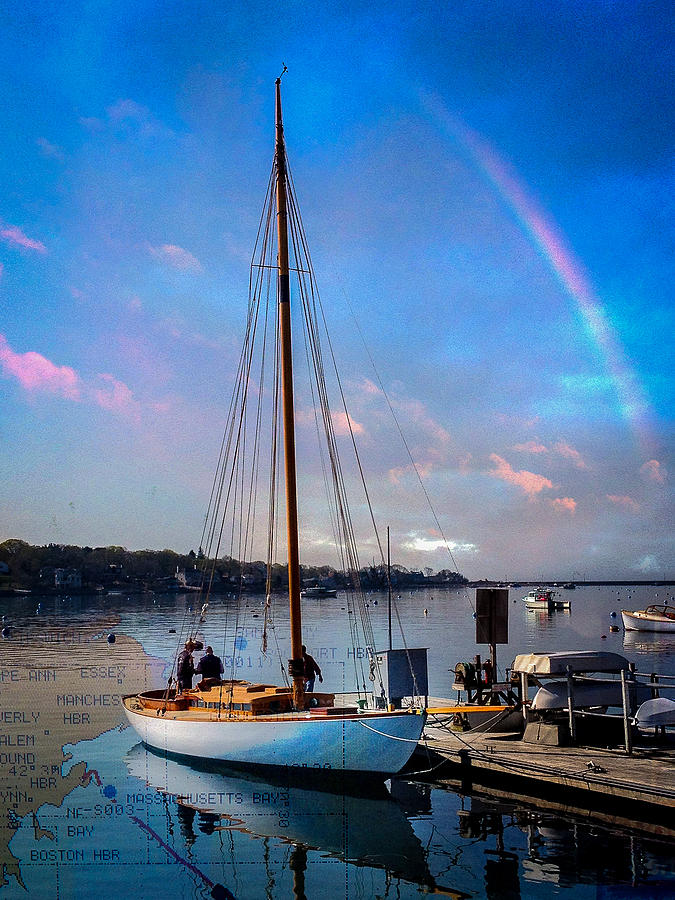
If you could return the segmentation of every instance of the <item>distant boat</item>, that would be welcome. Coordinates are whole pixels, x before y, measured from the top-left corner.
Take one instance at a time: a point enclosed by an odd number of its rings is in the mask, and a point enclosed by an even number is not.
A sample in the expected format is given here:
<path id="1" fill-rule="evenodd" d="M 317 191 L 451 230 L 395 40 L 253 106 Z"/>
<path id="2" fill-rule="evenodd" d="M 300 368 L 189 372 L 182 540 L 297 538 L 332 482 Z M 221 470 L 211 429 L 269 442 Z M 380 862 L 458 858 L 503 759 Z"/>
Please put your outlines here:
<path id="1" fill-rule="evenodd" d="M 666 605 L 651 605 L 642 610 L 631 611 L 621 610 L 624 629 L 628 631 L 642 631 L 668 633 L 675 633 L 675 608 Z"/>
<path id="2" fill-rule="evenodd" d="M 301 591 L 301 596 L 309 599 L 313 598 L 334 597 L 337 595 L 337 590 L 328 588 L 321 586 L 312 586 L 314 587 L 309 587 Z"/>
<path id="3" fill-rule="evenodd" d="M 555 590 L 548 588 L 543 588 L 539 587 L 532 590 L 522 599 L 528 609 L 553 609 L 570 608 L 570 601 L 560 598 Z"/>

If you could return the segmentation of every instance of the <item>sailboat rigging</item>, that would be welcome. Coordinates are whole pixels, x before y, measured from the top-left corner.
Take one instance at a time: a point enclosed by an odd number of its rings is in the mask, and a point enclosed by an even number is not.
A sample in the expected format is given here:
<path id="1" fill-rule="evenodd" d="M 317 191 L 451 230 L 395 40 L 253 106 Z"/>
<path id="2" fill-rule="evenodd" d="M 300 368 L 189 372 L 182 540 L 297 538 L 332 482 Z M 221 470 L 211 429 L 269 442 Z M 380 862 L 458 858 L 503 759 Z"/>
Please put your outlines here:
<path id="1" fill-rule="evenodd" d="M 167 688 L 124 697 L 123 704 L 128 720 L 149 746 L 166 752 L 245 765 L 266 766 L 298 766 L 390 775 L 404 767 L 420 738 L 426 720 L 419 696 L 426 694 L 426 651 L 375 651 L 374 638 L 358 579 L 359 563 L 353 524 L 349 515 L 345 482 L 338 453 L 334 421 L 328 400 L 319 332 L 320 304 L 286 157 L 279 78 L 276 82 L 274 164 L 252 265 L 247 328 L 229 419 L 204 530 L 205 559 L 213 561 L 211 570 L 205 569 L 205 600 L 207 604 L 216 561 L 227 538 L 238 559 L 245 559 L 254 542 L 262 444 L 260 429 L 265 403 L 270 407 L 272 426 L 269 454 L 268 547 L 266 616 L 270 608 L 271 576 L 278 535 L 277 463 L 283 454 L 290 640 L 286 685 L 253 684 L 235 677 L 203 679 L 197 687 L 179 690 L 170 677 Z M 368 693 L 364 677 L 359 687 L 369 698 L 354 706 L 336 706 L 334 694 L 306 690 L 302 631 L 299 526 L 291 308 L 291 270 L 298 275 L 298 297 L 304 313 L 305 348 L 313 371 L 312 395 L 316 428 L 324 431 L 327 453 L 321 459 L 325 480 L 331 484 L 328 506 L 343 570 L 351 575 L 356 606 L 365 614 L 364 634 L 373 689 Z M 260 377 L 252 375 L 256 337 L 274 331 L 274 353 L 259 352 Z M 261 300 L 265 287 L 275 291 L 277 311 L 273 318 Z M 262 387 L 269 354 L 274 364 L 270 396 Z M 339 393 L 355 453 L 354 436 L 338 376 Z M 240 519 L 226 531 L 225 520 L 237 505 Z M 250 469 L 243 466 L 244 449 L 252 451 Z M 391 665 L 386 654 L 400 654 Z M 356 459 L 364 488 L 363 471 Z M 410 698 L 404 709 L 401 698 Z"/>

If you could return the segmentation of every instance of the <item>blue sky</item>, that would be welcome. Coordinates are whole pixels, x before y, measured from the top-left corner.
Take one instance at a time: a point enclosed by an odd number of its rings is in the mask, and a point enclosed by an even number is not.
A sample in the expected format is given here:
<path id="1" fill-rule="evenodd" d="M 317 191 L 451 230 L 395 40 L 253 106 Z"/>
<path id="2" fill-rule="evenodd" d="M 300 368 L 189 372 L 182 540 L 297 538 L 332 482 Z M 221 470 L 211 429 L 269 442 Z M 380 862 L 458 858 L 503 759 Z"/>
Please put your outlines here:
<path id="1" fill-rule="evenodd" d="M 284 113 L 289 155 L 324 304 L 327 308 L 380 524 L 391 526 L 393 559 L 412 568 L 453 568 L 386 409 L 385 387 L 459 569 L 470 578 L 672 577 L 673 83 L 673 19 L 670 4 L 629 2 L 286 3 L 120 2 L 5 4 L 0 14 L 2 58 L 0 245 L 0 539 L 188 550 L 198 543 L 244 323 L 249 264 L 273 151 L 273 86 L 285 62 Z M 303 562 L 332 562 L 318 517 L 303 528 Z M 311 465 L 301 484 L 301 505 L 313 516 L 323 505 Z M 377 367 L 373 373 L 359 330 Z"/>

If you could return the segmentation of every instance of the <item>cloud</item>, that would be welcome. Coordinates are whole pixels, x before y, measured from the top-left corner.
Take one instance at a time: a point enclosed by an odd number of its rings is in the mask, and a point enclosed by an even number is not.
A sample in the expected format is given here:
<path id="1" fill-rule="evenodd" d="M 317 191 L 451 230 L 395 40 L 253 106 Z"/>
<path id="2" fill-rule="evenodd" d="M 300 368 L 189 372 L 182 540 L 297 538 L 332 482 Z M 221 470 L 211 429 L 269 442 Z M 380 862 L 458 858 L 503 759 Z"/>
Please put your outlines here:
<path id="1" fill-rule="evenodd" d="M 47 253 L 47 247 L 41 242 L 27 237 L 21 229 L 16 226 L 8 225 L 0 230 L 0 237 L 9 244 L 19 246 L 30 250 L 34 250 L 41 253 Z"/>
<path id="2" fill-rule="evenodd" d="M 16 378 L 25 390 L 32 392 L 43 392 L 59 395 L 70 400 L 79 400 L 81 396 L 81 385 L 79 375 L 69 366 L 57 366 L 40 354 L 32 351 L 21 354 L 13 352 L 4 335 L 0 335 L 0 364 L 6 375 Z"/>
<path id="3" fill-rule="evenodd" d="M 640 469 L 640 473 L 649 480 L 660 484 L 664 484 L 667 477 L 667 472 L 664 466 L 654 459 L 653 459 L 646 462 Z"/>
<path id="4" fill-rule="evenodd" d="M 392 468 L 388 471 L 389 480 L 394 484 L 399 484 L 403 477 L 408 473 L 417 472 L 421 480 L 427 478 L 433 472 L 435 464 L 430 460 L 425 462 L 417 462 L 403 466 Z"/>
<path id="5" fill-rule="evenodd" d="M 147 121 L 150 115 L 149 109 L 133 100 L 129 99 L 120 99 L 106 109 L 109 120 L 113 122 L 120 122 L 126 120 L 130 120 L 138 122 L 143 122 Z"/>
<path id="6" fill-rule="evenodd" d="M 615 505 L 624 507 L 635 513 L 639 512 L 639 504 L 632 498 L 628 496 L 618 495 L 606 495 L 608 500 Z"/>
<path id="7" fill-rule="evenodd" d="M 65 161 L 65 155 L 62 148 L 48 141 L 47 139 L 41 137 L 37 139 L 36 143 L 45 157 L 55 159 L 60 162 Z"/>
<path id="8" fill-rule="evenodd" d="M 519 487 L 531 498 L 546 488 L 552 488 L 553 484 L 548 478 L 525 470 L 515 471 L 508 462 L 496 454 L 491 454 L 490 459 L 497 467 L 488 474 Z"/>
<path id="9" fill-rule="evenodd" d="M 565 458 L 572 460 L 577 468 L 586 470 L 588 467 L 581 455 L 575 448 L 563 441 L 560 441 L 553 445 L 553 450 Z"/>
<path id="10" fill-rule="evenodd" d="M 202 265 L 196 257 L 188 251 L 176 245 L 170 244 L 165 244 L 159 247 L 150 246 L 149 250 L 152 255 L 172 268 L 182 272 L 186 272 L 194 274 L 203 272 Z"/>
<path id="11" fill-rule="evenodd" d="M 634 569 L 645 573 L 649 573 L 659 571 L 659 567 L 658 562 L 655 556 L 648 554 L 643 557 L 631 567 Z"/>
<path id="12" fill-rule="evenodd" d="M 350 415 L 349 417 L 342 411 L 332 412 L 331 415 L 334 430 L 336 435 L 341 436 L 349 435 L 351 426 L 351 431 L 356 435 L 361 435 L 365 434 L 365 430 L 363 426 L 352 419 Z"/>
<path id="13" fill-rule="evenodd" d="M 381 395 L 382 393 L 381 389 L 372 381 L 370 379 L 364 378 L 361 383 L 361 388 L 364 393 L 371 395 Z"/>
<path id="14" fill-rule="evenodd" d="M 415 535 L 409 535 L 410 539 L 402 543 L 402 548 L 416 552 L 432 552 L 449 549 L 453 552 L 478 553 L 478 548 L 474 543 L 451 541 L 445 542 L 444 540 L 436 538 L 432 539 Z"/>
<path id="15" fill-rule="evenodd" d="M 31 393 L 45 393 L 55 395 L 70 401 L 92 403 L 106 410 L 138 422 L 141 417 L 142 405 L 134 396 L 130 388 L 110 374 L 104 373 L 97 376 L 99 382 L 87 384 L 75 370 L 68 366 L 58 366 L 37 352 L 30 351 L 22 354 L 14 352 L 4 336 L 0 333 L 0 369 L 6 376 L 15 378 L 25 390 Z M 149 408 L 158 413 L 166 413 L 170 407 L 166 402 L 149 404 Z"/>
<path id="16" fill-rule="evenodd" d="M 106 108 L 105 116 L 101 117 L 80 117 L 79 121 L 82 126 L 92 133 L 101 132 L 107 129 L 118 137 L 123 138 L 130 135 L 153 138 L 162 137 L 172 137 L 174 132 L 159 120 L 154 117 L 150 109 L 134 100 L 127 98 L 121 98 Z"/>
<path id="17" fill-rule="evenodd" d="M 534 440 L 531 440 L 524 443 L 518 444 L 513 447 L 514 451 L 536 454 L 541 454 L 556 453 L 564 458 L 572 460 L 577 468 L 582 469 L 589 469 L 579 452 L 565 441 L 559 441 L 552 445 L 550 449 L 545 445 Z"/>
<path id="18" fill-rule="evenodd" d="M 565 497 L 561 498 L 555 498 L 550 501 L 553 507 L 558 510 L 568 512 L 574 515 L 577 505 L 577 501 L 569 497 Z"/>
<path id="19" fill-rule="evenodd" d="M 537 454 L 546 453 L 548 452 L 548 448 L 544 445 L 533 440 L 531 440 L 524 443 L 513 446 L 513 451 L 525 452 Z"/>
<path id="20" fill-rule="evenodd" d="M 136 421 L 140 421 L 140 404 L 134 399 L 132 390 L 124 383 L 115 379 L 111 374 L 103 373 L 97 377 L 105 382 L 105 387 L 94 389 L 93 394 L 95 401 L 100 407 L 131 418 Z"/>

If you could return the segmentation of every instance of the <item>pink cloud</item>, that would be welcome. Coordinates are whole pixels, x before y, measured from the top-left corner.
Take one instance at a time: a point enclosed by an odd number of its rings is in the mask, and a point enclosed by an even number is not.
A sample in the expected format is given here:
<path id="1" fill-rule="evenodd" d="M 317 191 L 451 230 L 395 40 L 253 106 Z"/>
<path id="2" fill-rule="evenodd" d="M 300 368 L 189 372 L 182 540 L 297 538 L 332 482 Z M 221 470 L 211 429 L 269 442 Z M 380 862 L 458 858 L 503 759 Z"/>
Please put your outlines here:
<path id="1" fill-rule="evenodd" d="M 103 373 L 97 376 L 106 382 L 106 387 L 93 390 L 93 395 L 96 403 L 103 408 L 129 417 L 137 421 L 140 417 L 140 404 L 133 398 L 133 393 L 126 384 L 117 380 L 111 374 Z"/>
<path id="2" fill-rule="evenodd" d="M 176 245 L 169 244 L 165 244 L 159 247 L 149 247 L 150 252 L 153 256 L 175 269 L 182 272 L 199 273 L 203 271 L 202 266 L 198 259 L 188 251 Z"/>
<path id="3" fill-rule="evenodd" d="M 53 393 L 71 400 L 79 400 L 81 393 L 79 375 L 70 367 L 56 365 L 37 352 L 30 351 L 23 354 L 15 353 L 8 344 L 4 335 L 0 335 L 0 364 L 5 374 L 16 378 L 26 391 Z"/>
<path id="4" fill-rule="evenodd" d="M 612 503 L 618 506 L 622 506 L 637 514 L 640 508 L 638 503 L 632 498 L 628 496 L 618 495 L 607 495 L 607 499 Z"/>
<path id="5" fill-rule="evenodd" d="M 546 453 L 548 451 L 546 446 L 533 440 L 513 446 L 514 451 L 527 452 L 537 454 Z"/>
<path id="6" fill-rule="evenodd" d="M 364 427 L 359 423 L 355 422 L 352 418 L 347 416 L 344 412 L 333 412 L 331 416 L 335 433 L 339 436 L 349 435 L 350 431 L 350 424 L 353 435 L 363 435 L 365 431 Z"/>
<path id="7" fill-rule="evenodd" d="M 434 469 L 434 464 L 431 460 L 424 462 L 417 462 L 413 465 L 402 466 L 393 468 L 388 471 L 388 476 L 391 483 L 395 484 L 399 484 L 405 475 L 416 472 L 422 480 L 428 477 Z"/>
<path id="8" fill-rule="evenodd" d="M 646 462 L 640 469 L 640 473 L 646 477 L 649 480 L 662 484 L 666 482 L 667 473 L 664 467 L 657 460 L 653 459 Z"/>
<path id="9" fill-rule="evenodd" d="M 361 388 L 364 393 L 371 395 L 380 395 L 382 392 L 380 388 L 370 379 L 364 378 L 361 384 Z"/>
<path id="10" fill-rule="evenodd" d="M 4 266 L 0 261 L 0 278 L 1 278 L 4 272 Z"/>
<path id="11" fill-rule="evenodd" d="M 577 450 L 565 442 L 559 441 L 554 445 L 553 449 L 563 457 L 572 460 L 577 468 L 582 469 L 587 469 L 588 467 L 581 455 Z"/>
<path id="12" fill-rule="evenodd" d="M 562 498 L 556 498 L 550 501 L 553 507 L 558 510 L 567 512 L 574 514 L 578 502 L 569 497 L 564 497 Z"/>
<path id="13" fill-rule="evenodd" d="M 553 484 L 548 478 L 525 470 L 515 471 L 508 462 L 496 454 L 491 454 L 490 460 L 495 464 L 496 468 L 488 474 L 520 487 L 531 499 L 545 488 L 552 488 Z"/>
<path id="14" fill-rule="evenodd" d="M 16 226 L 8 226 L 0 230 L 0 237 L 8 243 L 13 245 L 20 246 L 26 249 L 35 250 L 41 253 L 46 253 L 47 249 L 42 242 L 28 238 L 21 229 Z"/>

